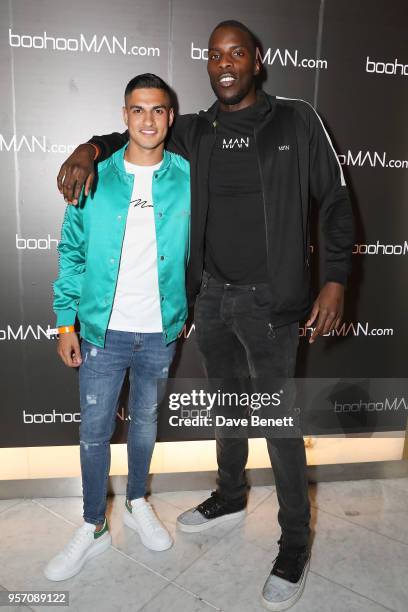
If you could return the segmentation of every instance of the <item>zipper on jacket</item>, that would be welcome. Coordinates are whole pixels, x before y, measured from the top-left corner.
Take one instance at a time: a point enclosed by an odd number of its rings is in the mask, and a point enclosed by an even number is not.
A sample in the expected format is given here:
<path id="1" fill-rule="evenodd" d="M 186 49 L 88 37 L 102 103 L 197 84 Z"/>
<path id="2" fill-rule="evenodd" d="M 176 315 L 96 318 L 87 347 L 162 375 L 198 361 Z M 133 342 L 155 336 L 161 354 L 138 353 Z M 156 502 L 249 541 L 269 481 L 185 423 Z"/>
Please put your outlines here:
<path id="1" fill-rule="evenodd" d="M 215 119 L 211 124 L 213 131 L 213 140 L 209 154 L 208 159 L 208 164 L 206 180 L 207 180 L 207 209 L 205 219 L 205 225 L 206 227 L 208 217 L 208 213 L 210 202 L 210 179 L 209 181 L 211 159 L 216 142 L 217 134 L 217 120 Z M 202 278 L 205 265 L 205 238 L 203 238 L 202 253 L 203 251 L 202 264 L 202 271 L 200 281 L 200 285 L 201 287 Z M 196 292 L 196 294 L 200 292 Z"/>
<path id="2" fill-rule="evenodd" d="M 308 232 L 309 220 L 309 212 L 308 215 L 305 233 L 306 233 L 305 240 L 305 266 L 308 270 L 310 267 L 310 253 L 309 236 Z"/>
<path id="3" fill-rule="evenodd" d="M 208 181 L 208 193 L 209 191 L 209 179 L 210 171 L 211 157 L 213 154 L 214 148 L 216 144 L 217 132 L 217 120 L 214 120 L 212 124 L 212 125 L 214 129 L 214 137 L 213 142 L 211 147 L 209 164 L 208 167 L 208 173 L 207 177 Z"/>
<path id="4" fill-rule="evenodd" d="M 217 134 L 217 122 L 215 119 L 212 124 L 212 125 L 214 129 L 214 138 L 212 146 L 210 155 L 212 154 L 214 146 L 215 146 Z"/>
<path id="5" fill-rule="evenodd" d="M 113 295 L 110 308 L 109 315 L 107 322 L 107 327 L 105 331 L 104 344 L 106 340 L 106 334 L 108 330 L 108 327 L 113 309 L 116 293 L 118 283 L 120 268 L 121 259 L 123 250 L 124 237 L 126 232 L 127 220 L 129 212 L 129 208 L 130 204 L 129 204 L 126 212 L 121 244 L 119 257 L 118 260 L 118 266 L 115 283 Z M 129 198 L 129 203 L 132 196 L 134 181 L 134 176 L 133 178 L 132 185 Z"/>
<path id="6" fill-rule="evenodd" d="M 305 267 L 308 268 L 310 267 L 309 257 L 309 253 L 310 253 L 309 247 L 307 239 L 306 240 L 305 257 Z"/>
<path id="7" fill-rule="evenodd" d="M 266 250 L 267 264 L 267 271 L 269 268 L 269 254 L 268 231 L 267 222 L 266 205 L 265 194 L 263 177 L 259 154 L 258 150 L 256 134 L 256 130 L 254 127 L 254 140 L 257 159 L 260 176 L 262 195 L 264 213 L 265 229 Z"/>
<path id="8" fill-rule="evenodd" d="M 210 172 L 211 160 L 216 142 L 217 134 L 217 120 L 212 121 L 213 133 L 213 141 L 211 147 L 210 154 L 209 152 L 209 157 L 207 173 L 207 203 L 208 201 L 207 209 L 207 216 L 208 218 L 208 213 L 210 202 L 210 182 L 209 178 L 210 176 Z"/>
<path id="9" fill-rule="evenodd" d="M 207 196 L 208 200 L 207 213 L 206 223 L 207 223 L 208 213 L 210 202 L 210 171 L 211 161 L 216 143 L 217 133 L 217 120 L 214 120 L 212 124 L 212 125 L 214 129 L 214 136 L 209 157 L 208 169 L 207 174 Z"/>

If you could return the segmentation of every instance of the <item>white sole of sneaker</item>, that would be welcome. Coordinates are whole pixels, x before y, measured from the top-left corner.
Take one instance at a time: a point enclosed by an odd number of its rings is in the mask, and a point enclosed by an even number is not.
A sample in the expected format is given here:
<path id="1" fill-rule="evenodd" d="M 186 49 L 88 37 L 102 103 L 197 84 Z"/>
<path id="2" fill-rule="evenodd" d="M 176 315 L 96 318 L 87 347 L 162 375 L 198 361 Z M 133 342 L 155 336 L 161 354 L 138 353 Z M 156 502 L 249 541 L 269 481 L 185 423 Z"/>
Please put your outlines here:
<path id="1" fill-rule="evenodd" d="M 136 522 L 131 515 L 128 510 L 125 510 L 123 514 L 123 521 L 126 526 L 133 530 L 137 532 L 144 546 L 150 550 L 157 552 L 161 552 L 170 549 L 173 545 L 172 539 L 168 544 L 160 546 L 154 545 L 144 537 L 144 535 L 140 532 Z"/>
<path id="2" fill-rule="evenodd" d="M 210 520 L 204 523 L 197 525 L 187 525 L 182 523 L 177 520 L 177 527 L 180 531 L 188 533 L 195 533 L 204 531 L 213 527 L 219 524 L 232 520 L 238 520 L 244 518 L 246 514 L 246 510 L 244 508 L 243 510 L 233 513 L 226 514 L 216 518 Z"/>
<path id="3" fill-rule="evenodd" d="M 298 591 L 289 599 L 283 602 L 271 602 L 267 600 L 261 594 L 261 599 L 263 607 L 271 611 L 276 612 L 280 612 L 288 609 L 294 605 L 300 598 L 303 592 L 310 564 L 310 556 L 308 561 L 305 565 L 300 581 L 300 585 Z"/>
<path id="4" fill-rule="evenodd" d="M 110 547 L 112 542 L 110 533 L 108 532 L 100 537 L 95 543 L 87 552 L 78 562 L 75 566 L 71 568 L 69 572 L 62 573 L 56 574 L 52 574 L 48 573 L 45 567 L 44 574 L 47 579 L 54 581 L 59 581 L 66 580 L 74 576 L 79 573 L 86 562 L 90 559 L 106 551 Z"/>

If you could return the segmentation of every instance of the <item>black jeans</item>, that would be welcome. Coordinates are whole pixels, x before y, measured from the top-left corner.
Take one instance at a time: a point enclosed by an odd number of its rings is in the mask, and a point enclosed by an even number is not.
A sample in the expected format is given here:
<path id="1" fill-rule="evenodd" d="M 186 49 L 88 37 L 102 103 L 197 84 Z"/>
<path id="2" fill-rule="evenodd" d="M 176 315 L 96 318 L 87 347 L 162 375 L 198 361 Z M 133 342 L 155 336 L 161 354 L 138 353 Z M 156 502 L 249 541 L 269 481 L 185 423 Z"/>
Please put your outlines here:
<path id="1" fill-rule="evenodd" d="M 198 345 L 203 358 L 206 373 L 209 378 L 224 378 L 293 377 L 295 372 L 296 356 L 299 338 L 299 322 L 275 328 L 271 325 L 269 302 L 271 288 L 266 284 L 240 285 L 223 284 L 205 273 L 195 308 L 195 322 Z M 279 508 L 278 519 L 285 542 L 291 545 L 301 546 L 309 542 L 310 505 L 309 501 L 304 442 L 302 437 L 267 437 L 267 446 L 274 474 Z M 221 497 L 238 506 L 246 503 L 247 487 L 245 471 L 248 455 L 248 439 L 222 436 L 216 429 L 217 460 L 218 465 L 217 490 Z"/>

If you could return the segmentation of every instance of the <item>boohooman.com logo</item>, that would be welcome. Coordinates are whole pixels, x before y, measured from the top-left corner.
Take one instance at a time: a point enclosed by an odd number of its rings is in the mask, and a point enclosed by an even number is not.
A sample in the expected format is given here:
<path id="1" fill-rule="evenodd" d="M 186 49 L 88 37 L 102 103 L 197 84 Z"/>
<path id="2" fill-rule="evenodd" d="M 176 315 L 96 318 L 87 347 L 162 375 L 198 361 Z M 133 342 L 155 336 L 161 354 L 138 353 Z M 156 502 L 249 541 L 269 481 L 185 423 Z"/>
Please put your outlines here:
<path id="1" fill-rule="evenodd" d="M 50 143 L 48 138 L 44 135 L 39 136 L 31 135 L 21 135 L 13 134 L 9 136 L 0 133 L 0 152 L 20 152 L 37 153 L 37 152 L 57 154 L 63 154 L 72 153 L 76 146 L 75 144 Z"/>
<path id="2" fill-rule="evenodd" d="M 262 54 L 258 48 L 257 51 L 257 56 L 260 62 L 269 66 L 292 67 L 310 69 L 327 69 L 328 65 L 327 60 L 319 58 L 304 58 L 298 49 L 293 50 L 276 48 L 276 49 L 269 48 Z M 208 49 L 195 46 L 195 42 L 191 42 L 191 52 L 190 57 L 194 60 L 208 60 Z"/>
<path id="3" fill-rule="evenodd" d="M 368 321 L 364 322 L 343 322 L 338 329 L 324 335 L 324 337 L 343 337 L 347 336 L 362 337 L 368 337 L 395 336 L 395 329 L 390 327 L 388 328 L 371 327 Z M 195 332 L 195 323 L 184 326 L 179 335 L 184 339 L 189 339 L 193 332 Z M 314 330 L 314 327 L 308 327 L 305 325 L 299 328 L 299 338 L 310 337 Z"/>
<path id="4" fill-rule="evenodd" d="M 365 69 L 367 73 L 372 73 L 389 75 L 400 76 L 408 76 L 408 64 L 403 64 L 396 58 L 392 61 L 374 61 L 367 55 Z"/>
<path id="5" fill-rule="evenodd" d="M 49 36 L 45 30 L 39 34 L 15 33 L 9 27 L 9 46 L 28 49 L 57 51 L 86 53 L 94 53 L 98 54 L 104 52 L 112 55 L 117 54 L 136 56 L 160 57 L 160 48 L 151 46 L 139 45 L 134 45 L 130 43 L 127 36 L 118 37 L 113 35 L 109 36 L 104 34 L 100 35 L 87 36 L 82 33 L 75 37 L 63 37 Z"/>
<path id="6" fill-rule="evenodd" d="M 338 158 L 341 164 L 344 165 L 354 167 L 361 167 L 368 166 L 374 168 L 380 167 L 383 168 L 404 169 L 408 169 L 408 160 L 394 159 L 388 158 L 387 152 L 370 151 L 366 150 L 367 151 L 360 150 L 356 152 L 347 149 L 347 152 L 343 154 L 338 154 Z"/>

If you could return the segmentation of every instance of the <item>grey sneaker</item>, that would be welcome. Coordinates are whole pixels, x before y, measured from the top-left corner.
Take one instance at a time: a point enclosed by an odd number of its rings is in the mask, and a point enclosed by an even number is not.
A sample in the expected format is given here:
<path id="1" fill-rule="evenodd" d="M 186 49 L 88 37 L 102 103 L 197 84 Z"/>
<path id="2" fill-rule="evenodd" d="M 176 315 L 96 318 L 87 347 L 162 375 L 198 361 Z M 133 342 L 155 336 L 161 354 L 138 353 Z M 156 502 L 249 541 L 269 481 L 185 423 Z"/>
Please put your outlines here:
<path id="1" fill-rule="evenodd" d="M 215 490 L 210 497 L 196 507 L 188 510 L 177 517 L 177 526 L 181 531 L 190 533 L 195 532 L 200 532 L 210 528 L 216 525 L 230 520 L 243 518 L 246 513 L 245 507 L 246 505 L 246 500 L 235 504 L 221 499 Z"/>
<path id="2" fill-rule="evenodd" d="M 310 563 L 310 551 L 308 546 L 296 548 L 284 547 L 282 537 L 278 542 L 280 548 L 279 553 L 274 562 L 273 568 L 265 583 L 262 594 L 262 603 L 265 608 L 272 611 L 281 611 L 286 610 L 295 604 L 301 596 L 304 588 Z"/>

